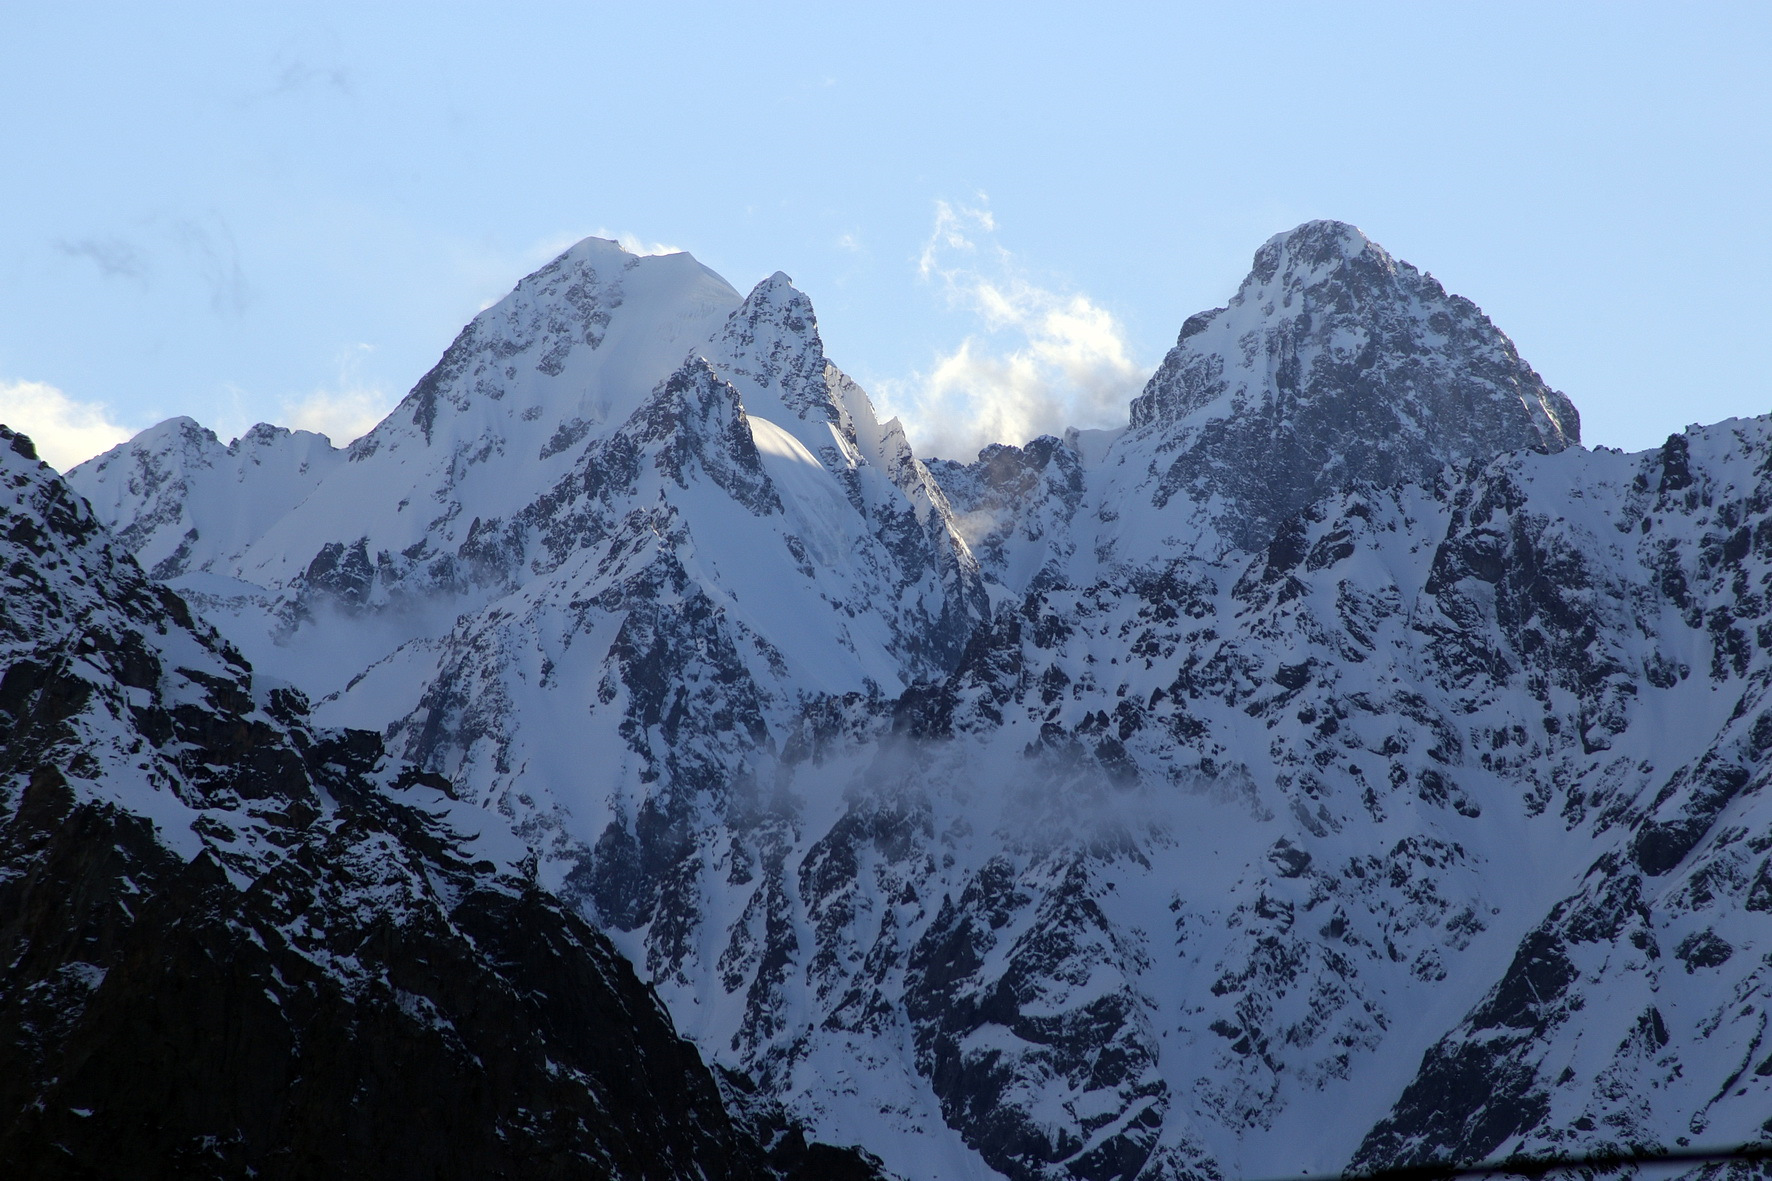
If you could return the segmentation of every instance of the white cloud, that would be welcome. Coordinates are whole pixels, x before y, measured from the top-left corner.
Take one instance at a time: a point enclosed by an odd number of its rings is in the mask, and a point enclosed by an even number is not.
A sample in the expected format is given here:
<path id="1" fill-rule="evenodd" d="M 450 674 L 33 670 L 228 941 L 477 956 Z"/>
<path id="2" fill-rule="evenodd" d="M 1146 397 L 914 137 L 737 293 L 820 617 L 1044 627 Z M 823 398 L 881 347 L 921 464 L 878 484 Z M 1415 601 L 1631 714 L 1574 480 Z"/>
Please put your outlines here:
<path id="1" fill-rule="evenodd" d="M 361 359 L 374 350 L 370 344 L 359 344 L 340 355 L 338 360 L 339 376 L 336 388 L 316 390 L 301 397 L 285 399 L 282 405 L 282 419 L 290 428 L 325 433 L 335 446 L 344 446 L 374 428 L 396 404 L 398 399 L 380 387 L 363 383 L 359 374 Z"/>
<path id="2" fill-rule="evenodd" d="M 344 391 L 316 391 L 302 398 L 284 402 L 284 419 L 292 429 L 306 430 L 325 434 L 335 446 L 344 446 L 374 428 L 394 405 L 381 390 L 360 389 Z"/>
<path id="3" fill-rule="evenodd" d="M 944 201 L 937 200 L 935 226 L 919 258 L 918 273 L 926 279 L 938 273 L 946 277 L 958 272 L 940 269 L 939 263 L 944 252 L 962 252 L 976 255 L 977 245 L 965 235 L 969 232 L 995 233 L 996 227 L 994 217 L 988 209 L 985 196 L 979 193 L 979 204 L 975 206 L 954 206 Z"/>
<path id="4" fill-rule="evenodd" d="M 25 381 L 11 382 L 0 381 L 0 422 L 32 438 L 41 459 L 63 472 L 129 438 L 136 432 L 111 420 L 109 408 L 101 403 L 81 402 L 46 383 Z"/>
<path id="5" fill-rule="evenodd" d="M 941 283 L 948 304 L 976 316 L 983 331 L 970 335 L 909 381 L 885 383 L 881 398 L 901 414 L 920 453 L 967 459 L 991 442 L 1023 443 L 1043 433 L 1060 433 L 1068 426 L 1106 426 L 1124 423 L 1129 402 L 1149 374 L 1129 357 L 1123 330 L 1113 314 L 1081 293 L 1061 294 L 1031 282 L 1011 254 L 995 242 L 996 221 L 981 196 L 975 206 L 937 202 L 934 228 L 917 261 L 920 276 Z"/>

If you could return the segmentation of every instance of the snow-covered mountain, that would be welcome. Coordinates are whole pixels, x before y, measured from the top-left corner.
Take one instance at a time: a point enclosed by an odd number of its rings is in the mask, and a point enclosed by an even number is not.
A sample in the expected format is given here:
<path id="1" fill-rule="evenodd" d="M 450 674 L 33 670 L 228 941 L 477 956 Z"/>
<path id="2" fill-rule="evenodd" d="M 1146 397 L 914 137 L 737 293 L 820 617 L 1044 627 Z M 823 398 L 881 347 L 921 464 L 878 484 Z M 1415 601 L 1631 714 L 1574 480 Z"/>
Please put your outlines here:
<path id="1" fill-rule="evenodd" d="M 1772 421 L 1726 422 L 1637 457 L 1579 448 L 1577 415 L 1475 307 L 1341 223 L 1312 222 L 1267 242 L 1229 306 L 1192 317 L 1122 427 L 989 448 L 974 462 L 921 461 L 824 354 L 810 303 L 778 274 L 743 299 L 686 255 L 633 259 L 608 242 L 582 242 L 475 320 L 386 422 L 344 452 L 262 428 L 229 449 L 185 423 L 167 424 L 69 474 L 106 520 L 256 663 L 308 691 L 323 722 L 364 726 L 511 823 L 549 890 L 610 931 L 707 1056 L 743 1072 L 826 1140 L 863 1143 L 906 1177 L 1099 1179 L 1271 1175 L 1538 1149 L 1755 1138 L 1772 1092 L 1764 1039 L 1769 737 Z"/>

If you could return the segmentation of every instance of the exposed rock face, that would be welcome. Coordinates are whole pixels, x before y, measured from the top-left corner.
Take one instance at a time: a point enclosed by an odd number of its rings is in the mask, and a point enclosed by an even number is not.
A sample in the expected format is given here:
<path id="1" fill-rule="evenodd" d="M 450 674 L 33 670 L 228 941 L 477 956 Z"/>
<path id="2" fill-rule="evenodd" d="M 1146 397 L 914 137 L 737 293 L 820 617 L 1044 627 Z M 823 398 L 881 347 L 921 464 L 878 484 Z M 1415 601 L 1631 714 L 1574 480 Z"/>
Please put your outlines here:
<path id="1" fill-rule="evenodd" d="M 1422 1060 L 1420 1072 L 1362 1144 L 1355 1162 L 1467 1158 L 1515 1147 L 1540 1151 L 1578 1147 L 1753 1142 L 1768 1138 L 1767 951 L 1744 963 L 1741 952 L 1766 947 L 1768 808 L 1765 786 L 1772 780 L 1772 622 L 1764 595 L 1772 576 L 1772 424 L 1762 418 L 1672 437 L 1660 451 L 1641 456 L 1629 484 L 1620 479 L 1610 525 L 1633 544 L 1635 562 L 1614 563 L 1615 548 L 1558 539 L 1505 480 L 1472 489 L 1469 512 L 1436 558 L 1437 575 L 1450 593 L 1475 598 L 1492 585 L 1499 629 L 1524 640 L 1542 697 L 1576 699 L 1574 736 L 1595 770 L 1546 798 L 1572 831 L 1586 827 L 1598 837 L 1579 883 L 1524 939 L 1490 991 Z M 1705 737 L 1683 748 L 1637 746 L 1646 723 Z"/>
<path id="2" fill-rule="evenodd" d="M 774 1154 L 727 1114 L 715 1081 L 607 940 L 533 884 L 495 865 L 499 842 L 465 837 L 456 826 L 480 818 L 453 802 L 443 781 L 388 760 L 373 732 L 315 732 L 299 693 L 258 689 L 238 654 L 123 555 L 81 500 L 31 454 L 28 441 L 0 428 L 0 640 L 6 645 L 0 697 L 0 1104 L 13 1115 L 0 1130 L 0 1157 L 22 1176 L 296 1176 L 779 1177 L 823 1156 L 856 1177 L 872 1172 L 859 1156 L 801 1142 Z"/>
<path id="3" fill-rule="evenodd" d="M 934 460 L 928 465 L 956 513 L 956 528 L 962 533 L 983 568 L 1002 584 L 1023 588 L 1063 579 L 1078 544 L 1071 524 L 1087 493 L 1088 468 L 1072 434 L 1068 440 L 1046 435 L 1020 447 L 999 443 L 986 448 L 972 464 L 964 465 L 948 460 Z"/>
<path id="4" fill-rule="evenodd" d="M 280 674 L 315 687 L 319 718 L 367 727 L 514 825 L 546 890 L 606 927 L 708 1057 L 755 1077 L 759 1127 L 780 1111 L 916 1177 L 1088 1181 L 1272 1175 L 1513 1152 L 1758 1137 L 1772 1094 L 1762 1029 L 1772 890 L 1762 835 L 1772 667 L 1772 420 L 1720 424 L 1636 457 L 1580 449 L 1576 415 L 1478 311 L 1342 224 L 1313 222 L 1269 243 L 1229 306 L 1193 318 L 1120 432 L 1078 432 L 925 467 L 824 354 L 809 302 L 778 274 L 707 321 L 692 348 L 623 385 L 617 324 L 640 304 L 567 299 L 567 270 L 652 274 L 582 247 L 520 287 L 523 332 L 491 315 L 343 467 L 239 554 L 180 577 L 224 628 Z M 402 508 L 357 522 L 335 498 L 398 485 Z M 510 339 L 529 367 L 501 377 L 489 341 Z M 543 336 L 572 344 L 559 376 L 539 369 Z M 688 307 L 672 279 L 654 305 Z M 316 673 L 312 649 L 351 654 Z"/>
<path id="5" fill-rule="evenodd" d="M 1370 1126 L 1353 1163 L 1362 1167 L 1502 1154 L 1763 1138 L 1769 1082 L 1759 1074 L 1765 961 L 1756 890 L 1764 847 L 1772 628 L 1762 627 L 1772 545 L 1772 422 L 1754 420 L 1674 438 L 1659 453 L 1515 456 L 1425 487 L 1354 491 L 1313 506 L 1227 585 L 1179 565 L 1165 577 L 1038 592 L 979 640 L 955 675 L 918 695 L 915 728 L 979 748 L 962 765 L 988 767 L 988 749 L 1024 748 L 1023 780 L 1045 762 L 1068 768 L 1056 832 L 1097 810 L 1146 820 L 1147 838 L 1079 850 L 1117 889 L 1102 894 L 1107 925 L 1076 909 L 1015 946 L 1056 946 L 1107 926 L 1122 947 L 1088 959 L 1127 974 L 1136 1003 L 1102 1032 L 1056 1043 L 1119 1046 L 1113 1075 L 1088 1056 L 1094 1087 L 1117 1080 L 1111 1111 L 1138 1113 L 1144 1047 L 1157 1045 L 1171 1107 L 1144 1167 L 1159 1176 L 1163 1140 L 1188 1125 L 1214 1152 L 1192 1163 L 1279 1174 L 1280 1163 L 1246 1154 L 1269 1136 Z M 1013 997 L 1048 1021 L 1101 1014 L 1100 992 L 1067 1009 L 1012 983 L 955 954 L 1000 1006 L 959 1053 L 955 1110 L 981 1141 L 1051 1127 L 1051 1087 L 1018 1100 L 992 1078 L 1007 1058 L 1040 1056 L 1047 1044 Z M 984 889 L 981 873 L 937 929 L 994 931 L 1003 896 L 1029 918 L 1041 908 L 1032 890 Z M 1148 904 L 1190 878 L 1170 899 L 1177 950 L 1158 944 Z M 1242 790 L 1250 812 L 1241 824 L 1208 803 Z M 1038 976 L 1066 980 L 1065 956 L 1052 954 Z M 1420 1059 L 1416 1080 L 1390 1072 Z"/>
<path id="6" fill-rule="evenodd" d="M 1132 570 L 1189 555 L 1232 564 L 1267 545 L 1278 528 L 1317 500 L 1353 485 L 1416 482 L 1514 450 L 1558 451 L 1579 442 L 1579 416 L 1567 397 L 1549 388 L 1480 310 L 1341 222 L 1310 222 L 1270 240 L 1256 254 L 1253 269 L 1227 306 L 1194 315 L 1131 409 L 1129 426 L 1113 431 L 1073 431 L 1016 447 L 994 444 L 969 465 L 936 459 L 929 464 L 957 512 L 957 525 L 991 576 L 1019 592 L 1059 582 L 1124 577 Z"/>

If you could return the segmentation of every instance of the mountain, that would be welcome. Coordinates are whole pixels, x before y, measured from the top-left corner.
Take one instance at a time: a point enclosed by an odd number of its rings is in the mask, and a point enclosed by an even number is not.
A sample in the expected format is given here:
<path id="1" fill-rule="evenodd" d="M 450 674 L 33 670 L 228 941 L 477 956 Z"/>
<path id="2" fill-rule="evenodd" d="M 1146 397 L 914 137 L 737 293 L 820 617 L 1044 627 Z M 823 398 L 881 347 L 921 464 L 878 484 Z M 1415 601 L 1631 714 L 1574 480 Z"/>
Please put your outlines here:
<path id="1" fill-rule="evenodd" d="M 7 1069 L 0 1072 L 0 1158 L 30 1177 L 491 1175 L 778 1178 L 821 1159 L 820 1175 L 874 1175 L 858 1155 L 803 1144 L 771 1154 L 751 1123 L 729 1116 L 721 1088 L 608 941 L 520 873 L 521 849 L 480 811 L 457 804 L 446 781 L 386 757 L 375 733 L 315 730 L 299 692 L 257 682 L 236 651 L 137 566 L 22 437 L 0 427 L 3 675 L 0 688 L 0 1040 Z"/>
<path id="2" fill-rule="evenodd" d="M 1772 421 L 1725 422 L 1636 457 L 1580 447 L 1578 416 L 1477 309 L 1344 224 L 1313 221 L 1268 242 L 1228 306 L 1192 318 L 1120 427 L 987 448 L 974 462 L 920 460 L 825 354 L 810 302 L 778 274 L 741 299 L 687 256 L 634 260 L 609 243 L 582 242 L 475 320 L 388 420 L 296 488 L 284 467 L 222 463 L 147 435 L 69 474 L 122 535 L 170 555 L 194 527 L 190 561 L 163 574 L 259 666 L 309 692 L 318 722 L 362 727 L 511 826 L 551 896 L 607 931 L 701 1050 L 827 1141 L 861 1143 L 904 1176 L 1056 1181 L 1278 1175 L 1539 1150 L 1756 1138 L 1772 1082 L 1764 1048 L 1767 704 Z M 202 468 L 186 500 L 281 506 L 205 550 L 201 507 L 157 509 L 154 489 Z"/>
<path id="3" fill-rule="evenodd" d="M 1191 316 L 1156 375 L 1131 407 L 1130 432 L 1153 461 L 1133 485 L 1159 510 L 1179 494 L 1198 503 L 1219 495 L 1227 503 L 1214 517 L 1215 530 L 1241 549 L 1261 547 L 1279 526 L 1325 494 L 1356 482 L 1387 484 L 1421 481 L 1440 469 L 1523 449 L 1557 451 L 1579 441 L 1579 418 L 1570 400 L 1549 388 L 1472 302 L 1446 293 L 1436 281 L 1390 255 L 1351 226 L 1319 220 L 1272 239 L 1257 252 L 1252 271 L 1226 308 Z"/>
<path id="4" fill-rule="evenodd" d="M 1322 497 L 1354 484 L 1420 482 L 1446 467 L 1460 467 L 1515 450 L 1558 451 L 1579 442 L 1579 416 L 1568 398 L 1548 387 L 1477 307 L 1343 223 L 1316 221 L 1272 238 L 1256 253 L 1251 271 L 1227 306 L 1193 315 L 1143 392 L 1133 400 L 1125 429 L 1037 440 L 1026 448 L 993 446 L 970 465 L 936 464 L 943 483 L 993 574 L 1023 590 L 1051 555 L 1063 554 L 1065 578 L 1106 566 L 1164 561 L 1187 549 L 1214 558 L 1262 548 L 1281 525 Z"/>
<path id="5" fill-rule="evenodd" d="M 304 497 L 345 459 L 323 435 L 260 424 L 226 447 L 210 431 L 187 417 L 166 420 L 132 439 L 127 450 L 114 450 L 85 470 L 84 488 L 105 519 L 129 522 L 117 538 L 153 577 L 165 580 L 212 563 L 256 540 L 267 523 Z"/>
<path id="6" fill-rule="evenodd" d="M 922 979 L 944 979 L 927 1045 L 956 1063 L 948 1117 L 1049 1128 L 1054 1081 L 1015 1104 L 1026 1061 L 1055 1058 L 1045 1022 L 1089 1023 L 1125 1067 L 1107 1079 L 1090 1055 L 1062 1056 L 1075 1103 L 1152 1116 L 1138 1132 L 1158 1157 L 1175 1136 L 1188 1167 L 1270 1175 L 1556 1148 L 1751 1140 L 1762 1135 L 1768 1088 L 1760 1066 L 1765 933 L 1753 891 L 1765 858 L 1766 709 L 1765 545 L 1771 423 L 1723 424 L 1645 456 L 1519 453 L 1426 486 L 1355 489 L 1312 508 L 1229 580 L 1183 566 L 1142 579 L 1036 591 L 978 642 L 956 674 L 921 694 L 906 729 L 974 749 L 954 763 L 973 770 L 998 751 L 1024 782 L 1048 765 L 1055 798 L 1017 797 L 1016 810 L 1051 809 L 1057 834 L 1113 817 L 1093 844 L 1063 839 L 1006 861 L 998 896 L 1023 897 L 1024 933 L 993 908 L 982 875 L 945 887 L 955 904 Z M 1025 880 L 1051 879 L 1061 865 L 1075 893 L 1052 919 Z M 1076 1002 L 1055 1006 L 1053 981 L 1088 978 Z"/>

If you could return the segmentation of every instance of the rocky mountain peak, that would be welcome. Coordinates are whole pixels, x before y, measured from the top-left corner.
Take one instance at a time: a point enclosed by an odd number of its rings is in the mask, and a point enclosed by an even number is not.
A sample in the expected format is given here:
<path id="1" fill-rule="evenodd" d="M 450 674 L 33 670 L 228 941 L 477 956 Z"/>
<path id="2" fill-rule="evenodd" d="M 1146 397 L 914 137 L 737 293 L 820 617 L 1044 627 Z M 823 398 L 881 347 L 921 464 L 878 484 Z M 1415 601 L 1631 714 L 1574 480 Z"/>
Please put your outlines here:
<path id="1" fill-rule="evenodd" d="M 1355 226 L 1335 220 L 1313 220 L 1270 238 L 1256 253 L 1251 274 L 1244 284 L 1245 292 L 1252 282 L 1266 284 L 1281 276 L 1297 281 L 1319 276 L 1370 253 L 1369 263 L 1394 268 L 1392 257 Z"/>
<path id="2" fill-rule="evenodd" d="M 399 447 L 414 427 L 430 447 L 442 421 L 461 419 L 459 430 L 443 432 L 445 441 L 465 431 L 475 438 L 503 430 L 501 419 L 520 415 L 525 423 L 618 422 L 741 302 L 728 283 L 686 253 L 637 257 L 611 241 L 588 237 L 520 281 L 513 291 L 466 324 L 435 367 L 420 380 L 392 415 L 352 448 L 352 459 L 365 459 L 384 446 Z"/>
<path id="3" fill-rule="evenodd" d="M 768 292 L 782 292 L 796 295 L 800 294 L 793 284 L 792 278 L 782 271 L 777 270 L 764 280 L 760 282 L 754 290 L 753 294 Z"/>
<path id="4" fill-rule="evenodd" d="M 306 495 L 345 458 L 324 435 L 260 423 L 224 447 L 214 432 L 185 416 L 166 420 L 68 472 L 69 479 L 107 521 L 119 522 L 117 536 L 155 578 L 176 577 L 234 551 L 252 538 L 261 518 Z M 233 490 L 225 499 L 209 494 L 218 485 Z"/>
<path id="5" fill-rule="evenodd" d="M 778 511 L 781 505 L 763 468 L 737 389 L 721 379 L 705 359 L 697 357 L 690 360 L 660 387 L 622 429 L 641 447 L 654 452 L 655 468 L 683 488 L 699 471 L 755 513 Z"/>
<path id="6" fill-rule="evenodd" d="M 1360 482 L 1384 484 L 1424 478 L 1443 467 L 1523 449 L 1557 451 L 1579 442 L 1579 415 L 1566 397 L 1549 387 L 1473 302 L 1447 292 L 1434 278 L 1393 257 L 1350 224 L 1315 220 L 1269 240 L 1256 253 L 1251 271 L 1227 306 L 1189 317 L 1164 362 L 1131 407 L 1132 434 L 1121 445 L 1148 454 L 1151 499 L 1160 509 L 1177 497 L 1200 504 L 1219 497 L 1218 530 L 1239 549 L 1265 545 L 1275 525 L 1325 493 Z"/>
<path id="7" fill-rule="evenodd" d="M 930 461 L 929 468 L 939 481 L 956 515 L 956 526 L 983 567 L 1003 584 L 1025 590 L 1038 584 L 1042 577 L 1063 578 L 1058 572 L 1077 548 L 1069 527 L 1086 491 L 1085 462 L 1077 444 L 1079 432 L 1072 431 L 1062 440 L 1048 434 L 1019 447 L 994 443 L 980 451 L 977 460 L 967 466 L 940 459 Z"/>

